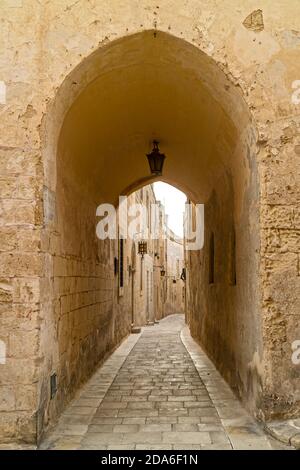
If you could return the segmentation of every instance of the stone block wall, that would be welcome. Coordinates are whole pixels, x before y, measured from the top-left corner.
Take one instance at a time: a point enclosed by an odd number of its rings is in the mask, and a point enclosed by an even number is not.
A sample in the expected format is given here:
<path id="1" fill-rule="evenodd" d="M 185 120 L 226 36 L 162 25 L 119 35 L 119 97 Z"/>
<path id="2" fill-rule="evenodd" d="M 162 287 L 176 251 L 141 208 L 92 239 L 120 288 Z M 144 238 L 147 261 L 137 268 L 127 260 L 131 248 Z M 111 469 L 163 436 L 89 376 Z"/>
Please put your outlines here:
<path id="1" fill-rule="evenodd" d="M 276 9 L 272 0 L 264 0 L 258 27 L 251 19 L 257 8 L 251 0 L 222 2 L 190 0 L 184 3 L 174 0 L 132 2 L 125 0 L 93 2 L 64 0 L 45 3 L 32 0 L 3 0 L 1 4 L 0 121 L 0 239 L 0 341 L 5 344 L 5 357 L 0 364 L 0 438 L 35 440 L 57 405 L 49 406 L 49 374 L 58 363 L 59 351 L 57 336 L 75 319 L 68 296 L 76 298 L 76 308 L 88 321 L 84 333 L 110 310 L 109 294 L 116 284 L 109 264 L 103 263 L 96 244 L 80 245 L 78 226 L 74 228 L 74 236 L 58 241 L 64 232 L 62 223 L 58 228 L 50 207 L 56 207 L 57 176 L 61 173 L 56 169 L 58 136 L 67 113 L 84 86 L 109 68 L 109 54 L 113 55 L 118 47 L 106 49 L 114 40 L 121 41 L 137 35 L 169 38 L 168 52 L 184 64 L 187 56 L 192 59 L 182 75 L 192 76 L 195 83 L 201 68 L 201 80 L 235 122 L 235 129 L 243 129 L 243 116 L 247 115 L 251 127 L 255 130 L 249 151 L 224 152 L 214 169 L 210 168 L 217 196 L 220 191 L 216 181 L 227 182 L 226 171 L 233 180 L 233 219 L 240 232 L 236 242 L 240 260 L 258 268 L 253 284 L 252 276 L 239 295 L 244 299 L 255 289 L 255 302 L 248 305 L 246 320 L 238 324 L 237 337 L 257 338 L 255 346 L 240 366 L 239 390 L 248 389 L 245 371 L 250 370 L 249 384 L 260 383 L 251 379 L 258 373 L 261 379 L 260 392 L 252 394 L 251 407 L 256 403 L 263 418 L 299 415 L 299 366 L 291 361 L 291 343 L 300 338 L 299 309 L 299 82 L 300 76 L 299 63 L 299 1 L 291 0 Z M 197 200 L 213 207 L 213 199 L 202 200 L 198 175 L 202 174 L 199 166 L 203 160 L 190 145 L 194 138 L 182 145 L 183 154 L 167 160 L 165 174 L 169 182 L 177 183 Z M 144 136 L 133 130 L 131 165 L 121 155 L 115 167 L 126 161 L 118 178 L 111 179 L 105 173 L 101 186 L 108 180 L 115 198 L 130 183 L 141 185 L 140 179 L 146 168 L 139 166 L 141 151 L 154 129 L 146 126 Z M 61 273 L 57 292 L 54 281 L 54 257 L 57 273 L 66 272 L 70 278 L 87 278 L 95 286 L 87 291 L 83 279 L 67 293 Z M 125 322 L 120 301 L 116 308 L 113 321 L 115 338 L 121 339 L 128 330 L 130 322 Z M 102 201 L 84 197 L 76 221 L 82 213 L 87 223 L 89 211 Z M 257 191 L 245 195 L 243 188 L 252 187 L 248 180 L 254 159 L 257 164 Z M 106 300 L 98 319 L 92 313 L 100 290 Z M 220 148 L 225 148 L 233 134 L 225 125 L 223 136 L 228 133 L 228 140 L 215 136 Z M 133 39 L 131 51 L 120 58 L 129 59 L 139 50 Z M 186 87 L 186 100 L 192 109 L 195 99 Z M 250 255 L 247 246 L 247 232 L 254 238 Z M 91 179 L 81 171 L 87 194 Z M 237 214 L 243 214 L 249 208 L 248 226 Z M 79 227 L 86 234 L 94 230 L 94 224 Z M 174 152 L 178 149 L 180 125 L 176 130 Z M 72 363 L 71 340 L 67 340 L 67 355 Z M 200 58 L 201 67 L 193 67 L 196 51 Z M 82 344 L 87 351 L 91 346 L 77 338 L 74 344 Z M 179 42 L 188 53 L 178 56 Z M 192 312 L 196 323 L 200 312 L 196 307 Z M 217 197 L 214 206 L 222 208 L 221 200 Z M 249 321 L 252 327 L 246 331 L 242 326 Z M 217 214 L 215 221 L 223 221 L 223 214 Z M 156 117 L 163 116 L 161 103 Z M 68 214 L 62 214 L 61 220 L 68 220 Z M 169 78 L 177 76 L 172 68 Z M 252 212 L 258 212 L 259 217 L 252 217 Z M 117 139 L 113 133 L 110 142 Z M 218 123 L 219 113 L 213 123 Z"/>

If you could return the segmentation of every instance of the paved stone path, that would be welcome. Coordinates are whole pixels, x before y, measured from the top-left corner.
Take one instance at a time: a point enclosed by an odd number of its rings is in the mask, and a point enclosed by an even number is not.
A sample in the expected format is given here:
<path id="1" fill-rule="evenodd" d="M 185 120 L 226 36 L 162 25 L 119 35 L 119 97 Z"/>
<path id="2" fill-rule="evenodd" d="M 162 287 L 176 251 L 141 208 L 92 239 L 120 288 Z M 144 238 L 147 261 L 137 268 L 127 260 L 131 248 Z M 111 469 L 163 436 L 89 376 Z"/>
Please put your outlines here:
<path id="1" fill-rule="evenodd" d="M 257 423 L 247 414 L 207 357 L 190 336 L 182 315 L 173 315 L 161 321 L 159 325 L 145 327 L 141 335 L 131 335 L 112 355 L 83 388 L 79 396 L 73 401 L 60 418 L 59 423 L 41 444 L 40 449 L 172 449 L 176 450 L 195 449 L 272 449 L 271 442 Z"/>

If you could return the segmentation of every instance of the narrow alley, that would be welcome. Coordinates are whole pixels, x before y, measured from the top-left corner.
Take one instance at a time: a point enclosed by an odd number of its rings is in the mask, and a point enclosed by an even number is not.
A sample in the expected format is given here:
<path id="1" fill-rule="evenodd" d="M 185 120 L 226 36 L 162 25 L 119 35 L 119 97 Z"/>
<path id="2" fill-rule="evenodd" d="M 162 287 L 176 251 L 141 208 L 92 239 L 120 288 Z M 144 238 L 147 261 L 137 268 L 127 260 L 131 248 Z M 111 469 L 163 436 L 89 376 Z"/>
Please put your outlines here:
<path id="1" fill-rule="evenodd" d="M 184 324 L 184 315 L 171 315 L 163 320 L 157 325 L 145 327 L 140 335 L 130 335 L 99 369 L 81 390 L 76 398 L 64 412 L 57 425 L 42 442 L 41 449 L 163 449 L 181 450 L 186 449 L 271 449 L 273 445 L 258 424 L 247 414 L 207 357 L 193 340 Z"/>
<path id="2" fill-rule="evenodd" d="M 0 69 L 0 450 L 30 449 L 161 450 L 220 450 L 300 449 L 300 19 L 300 1 L 252 1 L 149 0 L 1 0 L 0 4 L 2 53 Z"/>

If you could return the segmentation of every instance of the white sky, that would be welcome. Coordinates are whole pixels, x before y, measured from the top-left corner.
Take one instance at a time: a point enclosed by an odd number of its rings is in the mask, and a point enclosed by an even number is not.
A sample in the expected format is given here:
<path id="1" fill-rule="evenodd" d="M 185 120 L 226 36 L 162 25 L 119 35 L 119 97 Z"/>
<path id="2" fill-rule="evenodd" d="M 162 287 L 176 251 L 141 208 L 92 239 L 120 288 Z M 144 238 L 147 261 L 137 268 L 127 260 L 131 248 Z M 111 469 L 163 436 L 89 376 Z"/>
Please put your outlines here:
<path id="1" fill-rule="evenodd" d="M 185 208 L 185 203 L 187 198 L 185 194 L 174 187 L 166 183 L 162 182 L 155 182 L 153 186 L 156 198 L 164 204 L 165 211 L 168 216 L 168 225 L 171 230 L 173 230 L 176 235 L 183 237 L 183 215 Z"/>

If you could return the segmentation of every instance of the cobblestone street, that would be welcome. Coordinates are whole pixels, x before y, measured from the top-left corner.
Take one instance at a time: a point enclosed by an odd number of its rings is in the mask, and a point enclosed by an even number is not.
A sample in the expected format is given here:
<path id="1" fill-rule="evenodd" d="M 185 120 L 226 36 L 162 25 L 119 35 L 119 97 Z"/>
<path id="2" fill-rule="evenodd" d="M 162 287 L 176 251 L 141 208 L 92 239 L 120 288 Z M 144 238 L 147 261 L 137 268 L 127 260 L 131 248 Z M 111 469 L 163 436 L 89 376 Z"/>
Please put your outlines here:
<path id="1" fill-rule="evenodd" d="M 169 450 L 171 455 L 187 450 L 300 450 L 300 23 L 300 0 L 227 0 L 137 0 L 1 0 L 0 5 L 2 53 L 0 67 L 0 450 L 38 450 L 39 458 L 47 460 L 47 450 L 121 450 L 120 456 L 127 450 Z M 86 458 L 98 460 L 99 453 L 89 453 Z"/>
<path id="2" fill-rule="evenodd" d="M 145 327 L 140 335 L 131 335 L 111 356 L 83 388 L 80 394 L 65 411 L 56 427 L 45 438 L 40 447 L 42 449 L 172 449 L 271 449 L 272 445 L 260 427 L 244 410 L 206 356 L 191 338 L 182 315 L 174 315 L 168 317 L 153 327 Z"/>

